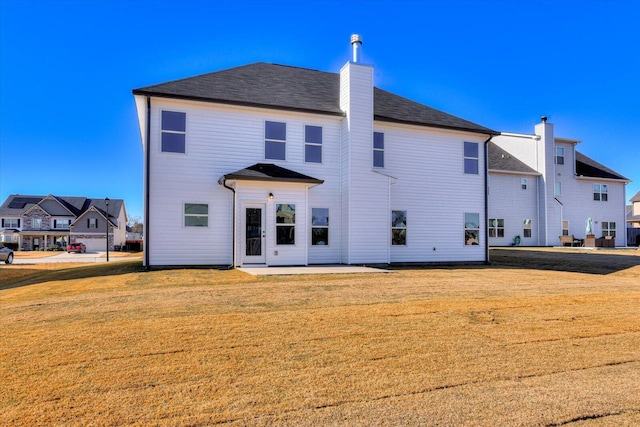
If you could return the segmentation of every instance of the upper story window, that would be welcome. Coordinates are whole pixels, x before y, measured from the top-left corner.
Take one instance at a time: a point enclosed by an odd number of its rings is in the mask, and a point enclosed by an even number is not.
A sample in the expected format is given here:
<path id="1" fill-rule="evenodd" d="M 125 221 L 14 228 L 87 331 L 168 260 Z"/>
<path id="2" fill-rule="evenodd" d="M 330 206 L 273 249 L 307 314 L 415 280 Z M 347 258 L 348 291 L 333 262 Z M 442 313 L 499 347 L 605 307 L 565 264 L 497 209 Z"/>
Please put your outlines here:
<path id="1" fill-rule="evenodd" d="M 374 132 L 373 141 L 373 166 L 383 168 L 384 166 L 384 133 L 378 132 Z"/>
<path id="2" fill-rule="evenodd" d="M 479 219 L 480 217 L 479 213 L 465 213 L 464 216 L 465 223 L 464 224 L 464 237 L 465 245 L 479 245 L 480 223 Z"/>
<path id="3" fill-rule="evenodd" d="M 53 221 L 54 225 L 53 229 L 68 229 L 70 225 L 70 220 L 68 219 L 58 219 Z"/>
<path id="4" fill-rule="evenodd" d="M 98 219 L 96 218 L 88 218 L 87 227 L 90 229 L 97 229 L 98 225 Z"/>
<path id="5" fill-rule="evenodd" d="M 208 204 L 188 203 L 184 203 L 184 223 L 185 227 L 208 227 Z"/>
<path id="6" fill-rule="evenodd" d="M 392 245 L 406 245 L 406 241 L 407 221 L 407 211 L 392 211 L 391 223 L 392 241 Z"/>
<path id="7" fill-rule="evenodd" d="M 39 218 L 34 218 L 32 221 L 32 228 L 35 229 L 41 229 L 42 227 L 42 220 Z"/>
<path id="8" fill-rule="evenodd" d="M 325 208 L 312 208 L 312 245 L 329 245 L 329 209 Z"/>
<path id="9" fill-rule="evenodd" d="M 286 123 L 279 122 L 265 121 L 265 159 L 280 160 L 286 160 Z"/>
<path id="10" fill-rule="evenodd" d="M 276 245 L 295 245 L 295 204 L 276 204 Z"/>
<path id="11" fill-rule="evenodd" d="M 528 182 L 527 178 L 522 178 L 521 181 L 521 188 L 522 190 L 526 190 L 528 186 Z"/>
<path id="12" fill-rule="evenodd" d="M 305 128 L 305 162 L 314 163 L 322 163 L 322 127 L 318 126 L 311 126 L 307 125 Z"/>
<path id="13" fill-rule="evenodd" d="M 608 185 L 606 184 L 594 184 L 593 187 L 593 200 L 596 201 L 608 201 Z"/>
<path id="14" fill-rule="evenodd" d="M 474 142 L 464 142 L 464 174 L 479 174 L 479 144 Z"/>
<path id="15" fill-rule="evenodd" d="M 558 181 L 556 181 L 555 184 L 555 196 L 559 196 L 562 195 L 562 183 Z"/>
<path id="16" fill-rule="evenodd" d="M 565 149 L 562 147 L 555 147 L 555 163 L 559 165 L 563 165 L 565 162 Z"/>
<path id="17" fill-rule="evenodd" d="M 161 152 L 186 153 L 186 113 L 182 112 L 162 111 L 161 127 L 162 131 L 161 146 Z"/>
<path id="18" fill-rule="evenodd" d="M 3 228 L 19 228 L 20 226 L 20 219 L 18 218 L 4 218 L 6 219 L 2 219 L 1 223 Z"/>

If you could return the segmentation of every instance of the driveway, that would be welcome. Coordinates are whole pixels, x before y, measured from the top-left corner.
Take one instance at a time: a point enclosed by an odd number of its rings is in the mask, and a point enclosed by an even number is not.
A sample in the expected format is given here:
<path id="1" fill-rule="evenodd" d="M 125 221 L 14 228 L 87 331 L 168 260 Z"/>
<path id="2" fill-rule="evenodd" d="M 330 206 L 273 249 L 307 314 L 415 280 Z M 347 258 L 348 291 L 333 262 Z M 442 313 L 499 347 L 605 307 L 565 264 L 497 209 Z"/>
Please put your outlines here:
<path id="1" fill-rule="evenodd" d="M 21 259 L 18 255 L 14 257 L 13 264 L 28 264 L 51 263 L 87 263 L 106 262 L 106 252 L 102 251 L 103 252 L 72 253 L 62 252 L 57 255 L 40 258 L 27 258 Z M 109 262 L 128 260 L 133 259 L 130 257 L 110 256 Z"/>

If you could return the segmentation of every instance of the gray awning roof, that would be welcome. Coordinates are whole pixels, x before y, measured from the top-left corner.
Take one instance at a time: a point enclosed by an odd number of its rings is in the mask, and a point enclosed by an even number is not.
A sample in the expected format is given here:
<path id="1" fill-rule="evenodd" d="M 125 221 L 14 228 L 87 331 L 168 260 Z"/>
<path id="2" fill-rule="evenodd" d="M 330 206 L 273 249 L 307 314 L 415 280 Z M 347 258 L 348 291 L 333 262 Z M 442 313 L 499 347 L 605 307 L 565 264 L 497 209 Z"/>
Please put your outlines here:
<path id="1" fill-rule="evenodd" d="M 231 180 L 268 181 L 275 182 L 305 183 L 318 185 L 323 183 L 324 181 L 272 164 L 259 163 L 243 169 L 224 175 L 224 179 Z"/>

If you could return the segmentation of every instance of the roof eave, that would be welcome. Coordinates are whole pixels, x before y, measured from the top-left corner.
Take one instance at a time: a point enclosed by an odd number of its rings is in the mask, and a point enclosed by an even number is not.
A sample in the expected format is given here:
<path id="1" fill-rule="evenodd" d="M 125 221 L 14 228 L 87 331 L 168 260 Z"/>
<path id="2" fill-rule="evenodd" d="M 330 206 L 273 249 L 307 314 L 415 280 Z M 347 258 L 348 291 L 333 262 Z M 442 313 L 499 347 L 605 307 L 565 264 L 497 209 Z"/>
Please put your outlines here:
<path id="1" fill-rule="evenodd" d="M 345 116 L 344 112 L 300 108 L 258 103 L 247 102 L 213 98 L 184 95 L 160 93 L 152 91 L 147 91 L 143 89 L 137 89 L 132 91 L 134 95 L 139 95 L 156 97 L 161 98 L 175 99 L 191 101 L 211 103 L 247 107 L 266 109 L 272 109 L 286 111 L 319 114 L 341 117 Z"/>
<path id="2" fill-rule="evenodd" d="M 314 179 L 290 178 L 261 177 L 253 177 L 241 175 L 232 174 L 228 174 L 223 176 L 226 180 L 247 181 L 273 182 L 296 183 L 300 183 L 318 185 L 324 183 L 324 180 Z"/>
<path id="3" fill-rule="evenodd" d="M 611 178 L 597 177 L 580 175 L 576 175 L 574 179 L 583 180 L 596 180 L 612 182 L 621 183 L 629 183 L 633 181 L 631 180 L 623 177 L 617 178 Z"/>
<path id="4" fill-rule="evenodd" d="M 473 128 L 475 129 L 459 127 L 442 125 L 418 122 L 414 121 L 410 121 L 392 118 L 376 115 L 374 115 L 374 120 L 375 120 L 393 123 L 403 124 L 442 129 L 456 131 L 486 135 L 495 136 L 500 135 L 500 132 L 495 131 L 487 128 Z"/>

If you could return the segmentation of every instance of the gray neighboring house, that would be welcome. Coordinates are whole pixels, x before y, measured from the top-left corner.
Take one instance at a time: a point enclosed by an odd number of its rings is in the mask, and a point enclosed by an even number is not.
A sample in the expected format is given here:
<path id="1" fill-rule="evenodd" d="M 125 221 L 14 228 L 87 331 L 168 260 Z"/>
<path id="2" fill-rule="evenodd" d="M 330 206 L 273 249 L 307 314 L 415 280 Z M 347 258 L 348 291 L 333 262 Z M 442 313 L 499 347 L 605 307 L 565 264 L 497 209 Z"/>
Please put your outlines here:
<path id="1" fill-rule="evenodd" d="M 0 207 L 0 242 L 12 244 L 23 250 L 43 250 L 53 246 L 66 247 L 69 242 L 80 242 L 85 244 L 88 251 L 99 251 L 106 250 L 106 242 L 107 224 L 109 224 L 109 246 L 112 250 L 117 246 L 124 246 L 126 239 L 126 213 L 124 201 L 120 199 L 109 200 L 108 213 L 104 199 L 93 199 L 85 197 L 71 197 L 50 195 L 46 196 L 28 196 L 15 194 L 9 196 Z"/>

